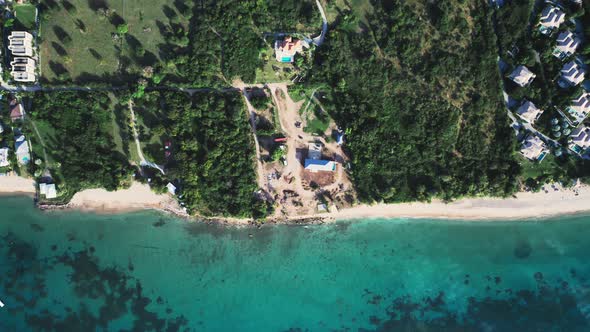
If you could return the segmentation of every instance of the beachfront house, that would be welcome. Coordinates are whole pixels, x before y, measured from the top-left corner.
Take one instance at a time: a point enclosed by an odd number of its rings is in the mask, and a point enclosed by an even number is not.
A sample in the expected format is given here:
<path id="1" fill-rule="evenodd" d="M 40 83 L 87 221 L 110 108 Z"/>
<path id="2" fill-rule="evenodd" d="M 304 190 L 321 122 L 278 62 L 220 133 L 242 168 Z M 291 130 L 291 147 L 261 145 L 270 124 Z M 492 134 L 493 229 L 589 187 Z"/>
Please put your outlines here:
<path id="1" fill-rule="evenodd" d="M 12 122 L 14 122 L 18 120 L 23 120 L 24 118 L 24 108 L 22 104 L 17 99 L 13 97 L 10 101 L 9 104 L 10 117 Z"/>
<path id="2" fill-rule="evenodd" d="M 571 61 L 566 63 L 561 70 L 561 75 L 558 83 L 562 88 L 566 88 L 572 86 L 576 86 L 582 82 L 585 78 L 585 73 L 583 69 L 578 65 L 576 61 Z"/>
<path id="3" fill-rule="evenodd" d="M 558 28 L 565 20 L 565 13 L 560 9 L 554 6 L 550 5 L 545 7 L 541 13 L 539 22 L 540 26 L 540 32 L 544 34 L 550 34 L 553 30 Z"/>
<path id="4" fill-rule="evenodd" d="M 283 63 L 293 63 L 295 55 L 299 52 L 299 53 L 303 52 L 303 48 L 306 48 L 310 46 L 306 42 L 302 40 L 296 39 L 290 36 L 286 36 L 284 39 L 275 41 L 275 53 L 277 61 Z"/>
<path id="5" fill-rule="evenodd" d="M 13 56 L 18 57 L 33 57 L 33 49 L 32 44 L 33 38 L 31 34 L 27 32 L 23 31 L 12 31 L 8 38 L 9 42 L 8 48 L 11 52 Z"/>
<path id="6" fill-rule="evenodd" d="M 48 199 L 52 199 L 57 197 L 57 192 L 55 184 L 51 184 L 41 183 L 39 185 L 39 193 L 44 196 Z"/>
<path id="7" fill-rule="evenodd" d="M 532 102 L 525 99 L 517 110 L 516 113 L 520 118 L 527 122 L 531 124 L 533 124 L 536 122 L 543 112 L 543 110 L 541 110 L 535 106 Z"/>
<path id="8" fill-rule="evenodd" d="M 577 99 L 572 100 L 572 104 L 568 107 L 566 111 L 570 115 L 574 118 L 574 123 L 578 124 L 582 122 L 586 118 L 590 112 L 590 93 L 585 92 L 580 95 Z"/>
<path id="9" fill-rule="evenodd" d="M 530 71 L 527 67 L 523 65 L 519 65 L 510 73 L 509 78 L 517 84 L 522 87 L 524 87 L 528 85 L 533 81 L 536 76 L 535 74 Z"/>
<path id="10" fill-rule="evenodd" d="M 34 60 L 30 58 L 24 57 L 16 57 L 10 62 L 11 68 L 11 75 L 15 81 L 20 82 L 35 82 L 36 78 L 35 73 L 35 68 L 36 64 Z"/>
<path id="11" fill-rule="evenodd" d="M 574 151 L 576 154 L 581 155 L 590 148 L 590 127 L 579 127 L 574 130 L 569 137 L 569 146 L 570 150 Z"/>
<path id="12" fill-rule="evenodd" d="M 26 165 L 29 163 L 30 159 L 30 148 L 27 140 L 25 136 L 23 135 L 19 135 L 15 137 L 15 155 L 16 153 L 18 163 L 22 165 Z"/>
<path id="13" fill-rule="evenodd" d="M 173 195 L 176 195 L 176 191 L 177 189 L 175 185 L 170 182 L 169 182 L 166 187 L 169 193 Z"/>
<path id="14" fill-rule="evenodd" d="M 521 145 L 520 153 L 526 158 L 532 161 L 536 161 L 541 162 L 549 152 L 548 148 L 542 140 L 538 136 L 534 135 L 528 135 L 523 141 Z"/>
<path id="15" fill-rule="evenodd" d="M 9 158 L 8 159 L 9 153 L 9 149 L 7 148 L 0 148 L 0 167 L 6 167 L 10 165 Z"/>
<path id="16" fill-rule="evenodd" d="M 305 159 L 304 169 L 311 172 L 326 171 L 336 171 L 336 162 L 322 159 L 322 143 L 309 143 L 308 146 L 308 157 L 309 158 Z"/>
<path id="17" fill-rule="evenodd" d="M 571 31 L 563 31 L 558 34 L 556 41 L 556 46 L 554 52 L 553 50 L 553 55 L 559 58 L 559 59 L 563 59 L 575 53 L 576 50 L 579 46 L 581 42 L 580 38 L 576 37 Z"/>

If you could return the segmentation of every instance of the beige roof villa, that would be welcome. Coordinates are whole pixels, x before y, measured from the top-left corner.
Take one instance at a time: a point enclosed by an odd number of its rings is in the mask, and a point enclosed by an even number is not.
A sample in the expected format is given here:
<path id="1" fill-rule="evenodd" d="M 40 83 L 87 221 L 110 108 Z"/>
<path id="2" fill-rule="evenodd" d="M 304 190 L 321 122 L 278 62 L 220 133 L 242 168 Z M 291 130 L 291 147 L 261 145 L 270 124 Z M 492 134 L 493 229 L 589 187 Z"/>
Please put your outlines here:
<path id="1" fill-rule="evenodd" d="M 573 54 L 579 46 L 581 41 L 570 31 L 564 31 L 559 33 L 556 40 L 556 46 L 555 50 L 554 55 L 558 57 L 567 56 Z"/>
<path id="2" fill-rule="evenodd" d="M 571 133 L 570 138 L 572 142 L 585 149 L 590 148 L 590 128 L 588 127 L 578 127 Z"/>
<path id="3" fill-rule="evenodd" d="M 519 117 L 525 121 L 531 124 L 534 124 L 536 120 L 540 117 L 543 112 L 543 110 L 538 109 L 533 103 L 525 99 L 521 105 L 517 110 L 516 112 Z"/>
<path id="4" fill-rule="evenodd" d="M 302 52 L 304 47 L 308 47 L 307 43 L 303 40 L 295 39 L 291 36 L 287 36 L 282 40 L 275 40 L 275 45 L 276 61 L 284 63 L 291 63 L 294 61 L 294 57 L 297 52 Z"/>
<path id="5" fill-rule="evenodd" d="M 559 8 L 552 6 L 548 6 L 541 12 L 540 22 L 539 22 L 542 27 L 549 29 L 558 28 L 565 20 L 565 14 Z"/>
<path id="6" fill-rule="evenodd" d="M 35 62 L 33 59 L 25 57 L 16 57 L 10 62 L 11 68 L 11 75 L 15 81 L 24 82 L 35 82 Z"/>
<path id="7" fill-rule="evenodd" d="M 31 34 L 27 32 L 23 31 L 12 31 L 8 38 L 9 42 L 8 49 L 12 52 L 13 56 L 23 56 L 32 57 L 33 55 L 32 41 L 33 39 Z"/>
<path id="8" fill-rule="evenodd" d="M 520 65 L 519 65 L 510 73 L 509 78 L 517 84 L 522 87 L 524 87 L 528 85 L 533 81 L 536 76 L 536 75 L 531 72 L 526 66 Z"/>
<path id="9" fill-rule="evenodd" d="M 523 156 L 528 159 L 534 161 L 542 161 L 549 152 L 544 142 L 538 137 L 534 135 L 529 135 L 523 140 L 520 151 Z"/>
<path id="10" fill-rule="evenodd" d="M 583 93 L 576 99 L 572 100 L 572 104 L 567 108 L 567 112 L 574 117 L 577 123 L 581 122 L 587 117 L 590 112 L 590 93 Z"/>
<path id="11" fill-rule="evenodd" d="M 570 85 L 575 86 L 581 83 L 585 78 L 585 73 L 583 69 L 574 61 L 569 61 L 571 62 L 566 63 L 561 70 L 561 79 L 565 81 Z"/>

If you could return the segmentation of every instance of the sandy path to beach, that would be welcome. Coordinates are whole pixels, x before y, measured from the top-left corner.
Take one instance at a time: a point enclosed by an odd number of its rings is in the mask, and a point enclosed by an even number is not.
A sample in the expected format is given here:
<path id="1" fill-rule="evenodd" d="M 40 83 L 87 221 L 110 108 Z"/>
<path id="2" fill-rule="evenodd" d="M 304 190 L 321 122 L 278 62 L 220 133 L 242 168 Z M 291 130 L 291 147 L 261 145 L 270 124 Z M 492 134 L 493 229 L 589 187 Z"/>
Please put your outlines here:
<path id="1" fill-rule="evenodd" d="M 36 194 L 36 189 L 34 180 L 21 177 L 14 175 L 9 176 L 0 176 L 0 194 L 16 194 L 20 193 L 27 194 Z"/>

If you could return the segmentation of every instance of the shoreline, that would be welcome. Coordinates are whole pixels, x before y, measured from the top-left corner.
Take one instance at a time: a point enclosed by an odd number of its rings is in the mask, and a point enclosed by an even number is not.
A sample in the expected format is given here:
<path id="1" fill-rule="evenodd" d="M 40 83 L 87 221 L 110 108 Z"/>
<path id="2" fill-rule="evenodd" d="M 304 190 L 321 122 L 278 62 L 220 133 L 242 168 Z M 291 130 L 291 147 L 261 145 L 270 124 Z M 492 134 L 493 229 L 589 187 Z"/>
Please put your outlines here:
<path id="1" fill-rule="evenodd" d="M 184 219 L 238 226 L 259 226 L 263 224 L 320 224 L 343 220 L 390 218 L 395 219 L 434 219 L 468 221 L 516 221 L 532 219 L 545 219 L 558 216 L 590 213 L 590 185 L 581 185 L 571 188 L 564 188 L 555 184 L 546 184 L 540 192 L 519 192 L 511 198 L 494 198 L 490 197 L 466 198 L 446 203 L 436 199 L 429 203 L 419 202 L 386 204 L 382 203 L 357 205 L 334 212 L 266 219 L 263 223 L 250 219 L 223 217 L 189 216 L 172 195 L 166 194 L 155 194 L 148 185 L 135 182 L 128 188 L 110 192 L 103 189 L 89 189 L 76 193 L 68 204 L 62 205 L 41 204 L 37 206 L 42 210 L 72 210 L 102 214 L 126 213 L 149 210 L 155 210 Z M 0 177 L 0 196 L 24 195 L 34 198 L 37 191 L 33 180 L 15 176 Z"/>

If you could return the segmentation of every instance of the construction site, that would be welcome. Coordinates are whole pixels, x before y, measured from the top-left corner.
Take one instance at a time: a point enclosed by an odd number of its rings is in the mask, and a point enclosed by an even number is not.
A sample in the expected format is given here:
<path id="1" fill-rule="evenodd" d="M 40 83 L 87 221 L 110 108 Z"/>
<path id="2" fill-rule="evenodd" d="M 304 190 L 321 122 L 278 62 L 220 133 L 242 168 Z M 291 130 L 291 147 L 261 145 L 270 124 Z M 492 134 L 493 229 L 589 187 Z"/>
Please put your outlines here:
<path id="1" fill-rule="evenodd" d="M 303 216 L 326 212 L 333 212 L 352 205 L 356 198 L 354 190 L 347 174 L 348 160 L 342 149 L 344 142 L 344 134 L 329 117 L 323 108 L 320 101 L 312 94 L 310 98 L 295 102 L 289 97 L 286 84 L 269 84 L 255 90 L 244 90 L 250 114 L 250 118 L 256 138 L 258 180 L 260 189 L 259 194 L 261 198 L 269 201 L 275 206 L 273 218 Z M 267 95 L 269 101 L 268 105 L 254 108 L 250 102 L 252 93 Z M 315 117 L 322 117 L 323 122 L 318 121 Z"/>

